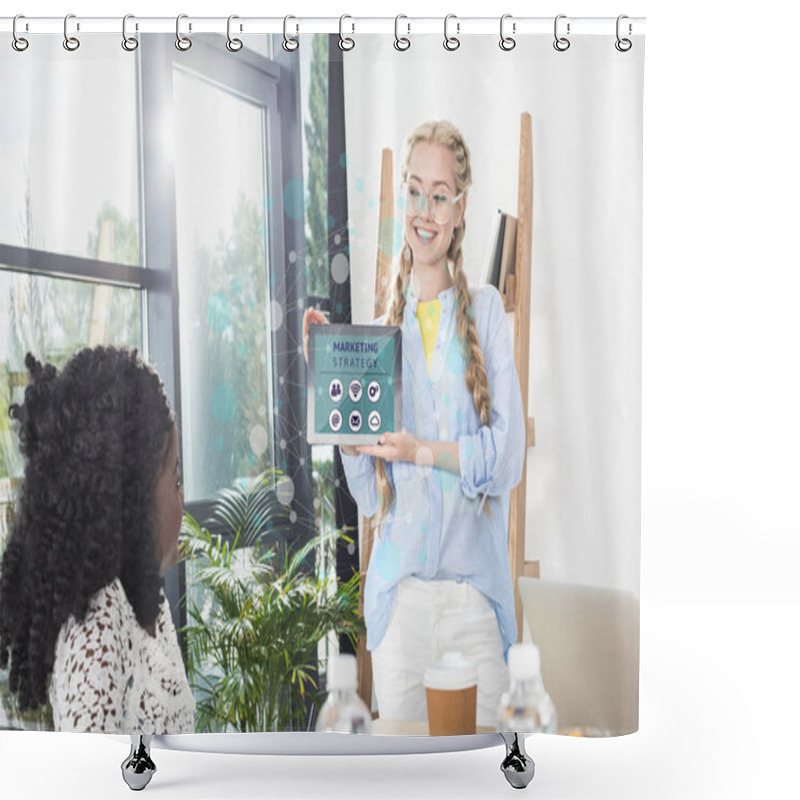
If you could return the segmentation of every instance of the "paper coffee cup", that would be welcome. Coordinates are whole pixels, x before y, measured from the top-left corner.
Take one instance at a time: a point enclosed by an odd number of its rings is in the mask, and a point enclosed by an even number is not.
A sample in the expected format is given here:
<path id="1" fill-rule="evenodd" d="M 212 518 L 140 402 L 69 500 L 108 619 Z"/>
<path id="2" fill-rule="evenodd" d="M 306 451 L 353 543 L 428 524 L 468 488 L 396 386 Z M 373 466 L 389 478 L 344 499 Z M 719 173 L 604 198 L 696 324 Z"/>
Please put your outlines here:
<path id="1" fill-rule="evenodd" d="M 446 652 L 440 661 L 426 668 L 424 675 L 424 684 L 426 689 L 429 729 L 430 735 L 466 735 L 475 734 L 476 730 L 477 687 L 478 677 L 477 668 L 459 652 Z"/>

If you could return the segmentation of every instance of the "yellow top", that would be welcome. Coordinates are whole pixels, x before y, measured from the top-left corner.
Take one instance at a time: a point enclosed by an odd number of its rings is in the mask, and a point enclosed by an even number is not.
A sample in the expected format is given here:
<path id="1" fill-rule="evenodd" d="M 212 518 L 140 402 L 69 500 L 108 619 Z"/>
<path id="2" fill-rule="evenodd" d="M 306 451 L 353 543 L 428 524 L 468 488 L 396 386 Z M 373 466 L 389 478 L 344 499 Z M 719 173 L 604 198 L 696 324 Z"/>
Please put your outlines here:
<path id="1" fill-rule="evenodd" d="M 418 302 L 416 312 L 416 316 L 420 327 L 428 372 L 430 373 L 432 358 L 438 331 L 441 311 L 441 304 L 439 298 L 430 301 Z"/>

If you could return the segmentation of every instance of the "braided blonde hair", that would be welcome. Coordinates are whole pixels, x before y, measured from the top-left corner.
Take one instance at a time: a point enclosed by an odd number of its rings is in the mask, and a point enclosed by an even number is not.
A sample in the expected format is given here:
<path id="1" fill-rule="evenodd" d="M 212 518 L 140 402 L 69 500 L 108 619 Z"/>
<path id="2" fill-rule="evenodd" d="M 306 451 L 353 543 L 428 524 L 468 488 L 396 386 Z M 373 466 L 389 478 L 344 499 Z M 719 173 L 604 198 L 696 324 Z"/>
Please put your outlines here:
<path id="1" fill-rule="evenodd" d="M 465 380 L 483 424 L 488 425 L 490 420 L 491 400 L 484 358 L 478 339 L 466 276 L 463 270 L 462 244 L 465 236 L 464 213 L 455 229 L 447 254 L 448 265 L 452 267 L 455 296 L 457 300 L 457 332 L 466 364 Z M 405 181 L 412 152 L 415 146 L 422 142 L 437 143 L 446 147 L 454 156 L 457 194 L 465 193 L 471 184 L 470 153 L 459 130 L 451 122 L 431 120 L 424 123 L 414 130 L 406 141 L 406 153 L 401 177 Z M 391 301 L 385 321 L 387 325 L 402 325 L 414 256 L 405 234 Z M 380 503 L 373 525 L 378 530 L 393 501 L 393 493 L 387 474 L 384 459 L 378 458 L 376 462 L 376 476 Z M 489 504 L 484 507 L 489 513 Z"/>

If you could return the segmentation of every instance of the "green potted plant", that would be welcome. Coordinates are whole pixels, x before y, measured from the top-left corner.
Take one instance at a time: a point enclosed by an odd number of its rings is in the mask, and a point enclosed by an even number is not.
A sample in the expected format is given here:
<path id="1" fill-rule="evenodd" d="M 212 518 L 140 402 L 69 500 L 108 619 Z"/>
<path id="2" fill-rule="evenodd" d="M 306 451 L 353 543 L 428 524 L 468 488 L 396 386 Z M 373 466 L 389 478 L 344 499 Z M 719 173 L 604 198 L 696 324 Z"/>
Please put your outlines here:
<path id="1" fill-rule="evenodd" d="M 363 625 L 358 613 L 359 575 L 336 586 L 335 577 L 317 574 L 308 566 L 313 553 L 329 547 L 339 537 L 347 538 L 342 531 L 319 535 L 299 546 L 289 541 L 279 541 L 274 532 L 289 510 L 280 501 L 282 482 L 289 480 L 273 471 L 224 491 L 215 505 L 208 531 L 187 514 L 182 528 L 182 548 L 187 564 L 187 626 L 183 629 L 187 642 L 187 671 L 197 699 L 196 730 L 201 732 L 233 730 L 243 732 L 305 729 L 309 707 L 320 704 L 316 679 L 318 644 L 330 634 L 346 634 L 354 643 Z"/>

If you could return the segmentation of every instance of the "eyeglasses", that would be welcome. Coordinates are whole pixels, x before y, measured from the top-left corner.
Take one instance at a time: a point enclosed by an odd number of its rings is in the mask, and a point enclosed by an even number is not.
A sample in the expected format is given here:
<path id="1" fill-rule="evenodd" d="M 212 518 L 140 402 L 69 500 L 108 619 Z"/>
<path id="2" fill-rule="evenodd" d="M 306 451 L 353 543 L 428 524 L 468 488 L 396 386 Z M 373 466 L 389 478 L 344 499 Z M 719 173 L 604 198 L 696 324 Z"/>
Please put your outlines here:
<path id="1" fill-rule="evenodd" d="M 411 216 L 424 213 L 426 209 L 430 209 L 430 215 L 434 222 L 441 225 L 446 225 L 451 221 L 454 214 L 456 204 L 464 196 L 463 192 L 453 198 L 448 191 L 441 189 L 428 193 L 423 192 L 418 183 L 406 182 L 402 185 L 402 197 L 404 201 L 406 215 Z"/>

